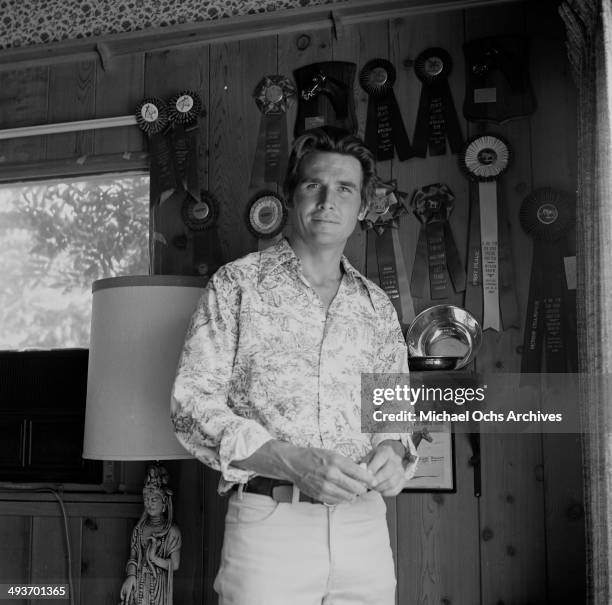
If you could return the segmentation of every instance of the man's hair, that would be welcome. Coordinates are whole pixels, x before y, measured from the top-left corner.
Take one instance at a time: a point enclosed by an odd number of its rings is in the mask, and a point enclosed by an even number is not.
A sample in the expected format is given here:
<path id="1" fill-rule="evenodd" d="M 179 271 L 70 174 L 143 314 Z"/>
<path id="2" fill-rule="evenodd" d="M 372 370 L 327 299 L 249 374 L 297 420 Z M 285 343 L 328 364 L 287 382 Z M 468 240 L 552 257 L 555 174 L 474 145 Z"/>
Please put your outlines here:
<path id="1" fill-rule="evenodd" d="M 375 160 L 373 155 L 360 138 L 351 134 L 345 130 L 330 126 L 325 126 L 307 131 L 295 140 L 289 159 L 287 174 L 284 182 L 283 191 L 288 204 L 292 201 L 294 192 L 299 182 L 299 171 L 302 160 L 309 154 L 313 152 L 328 152 L 337 153 L 354 157 L 360 162 L 363 176 L 361 186 L 362 209 L 368 208 L 374 194 L 375 184 L 377 178 Z"/>

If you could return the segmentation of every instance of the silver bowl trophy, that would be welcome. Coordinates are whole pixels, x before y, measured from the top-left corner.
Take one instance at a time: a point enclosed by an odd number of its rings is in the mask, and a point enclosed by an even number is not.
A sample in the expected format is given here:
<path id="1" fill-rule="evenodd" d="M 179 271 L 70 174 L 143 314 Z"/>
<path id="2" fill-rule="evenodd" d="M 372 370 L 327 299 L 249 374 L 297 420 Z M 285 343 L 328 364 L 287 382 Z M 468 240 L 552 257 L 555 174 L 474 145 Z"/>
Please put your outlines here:
<path id="1" fill-rule="evenodd" d="M 409 355 L 409 365 L 411 370 L 451 370 L 463 368 L 473 361 L 482 343 L 482 330 L 476 319 L 466 310 L 453 305 L 441 304 L 426 309 L 416 316 L 407 331 L 406 338 Z"/>

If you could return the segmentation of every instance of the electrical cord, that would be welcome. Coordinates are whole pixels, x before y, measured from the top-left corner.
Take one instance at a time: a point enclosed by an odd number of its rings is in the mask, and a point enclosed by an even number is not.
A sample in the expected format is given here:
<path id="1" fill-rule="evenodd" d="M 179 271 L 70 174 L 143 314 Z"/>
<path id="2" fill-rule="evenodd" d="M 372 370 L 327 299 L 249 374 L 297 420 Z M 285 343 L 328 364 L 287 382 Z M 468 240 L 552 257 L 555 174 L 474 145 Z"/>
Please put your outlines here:
<path id="1" fill-rule="evenodd" d="M 10 492 L 12 491 L 17 492 L 36 493 L 47 492 L 52 494 L 56 499 L 59 505 L 63 519 L 67 553 L 68 572 L 69 592 L 69 601 L 71 605 L 75 605 L 74 594 L 74 587 L 72 573 L 72 564 L 71 545 L 68 518 L 63 500 L 58 490 L 48 487 L 42 487 L 36 488 L 30 487 L 13 486 L 9 487 L 1 487 L 0 491 Z"/>

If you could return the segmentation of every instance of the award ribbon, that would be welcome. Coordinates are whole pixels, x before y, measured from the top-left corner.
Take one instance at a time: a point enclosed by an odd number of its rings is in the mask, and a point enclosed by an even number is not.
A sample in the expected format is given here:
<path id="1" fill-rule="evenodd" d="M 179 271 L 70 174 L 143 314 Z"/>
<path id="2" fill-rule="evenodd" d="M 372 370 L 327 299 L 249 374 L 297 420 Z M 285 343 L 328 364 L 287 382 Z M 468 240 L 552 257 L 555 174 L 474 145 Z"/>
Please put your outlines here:
<path id="1" fill-rule="evenodd" d="M 200 200 L 199 167 L 199 131 L 198 118 L 202 110 L 202 103 L 198 95 L 191 91 L 182 91 L 171 97 L 168 103 L 169 120 L 173 127 L 173 143 L 175 159 L 178 172 L 181 178 L 184 190 L 196 200 Z"/>
<path id="2" fill-rule="evenodd" d="M 466 286 L 466 275 L 460 260 L 458 250 L 448 220 L 453 208 L 454 195 L 447 185 L 438 183 L 425 186 L 415 191 L 411 201 L 411 207 L 421 226 L 411 281 L 411 291 L 414 297 L 427 298 L 426 274 L 429 273 L 429 297 L 433 300 L 449 298 L 452 294 L 451 281 L 455 292 L 463 292 Z"/>
<path id="3" fill-rule="evenodd" d="M 394 157 L 395 148 L 401 162 L 414 156 L 402 119 L 399 107 L 393 91 L 393 85 L 396 79 L 396 72 L 394 67 L 389 61 L 377 58 L 367 62 L 361 70 L 359 77 L 361 86 L 369 96 L 364 142 L 374 153 L 378 161 L 389 160 Z"/>
<path id="4" fill-rule="evenodd" d="M 148 136 L 148 145 L 150 153 L 151 205 L 159 204 L 172 195 L 177 186 L 172 150 L 166 135 L 166 129 L 168 125 L 168 112 L 166 104 L 163 100 L 155 98 L 147 98 L 140 103 L 136 110 L 136 117 L 139 128 Z"/>
<path id="5" fill-rule="evenodd" d="M 171 132 L 165 139 L 167 154 L 167 164 L 174 173 L 175 185 L 170 195 L 162 197 L 158 203 L 152 198 L 151 218 L 152 244 L 151 266 L 154 273 L 162 274 L 209 275 L 221 264 L 216 234 L 204 234 L 214 223 L 217 211 L 217 205 L 212 195 L 200 189 L 199 162 L 200 135 L 198 119 L 202 111 L 201 99 L 193 92 L 185 90 L 172 96 L 168 101 L 167 111 Z"/>
<path id="6" fill-rule="evenodd" d="M 415 62 L 414 68 L 417 76 L 422 83 L 421 93 L 413 138 L 413 153 L 419 157 L 426 157 L 427 151 L 433 156 L 446 154 L 446 138 L 448 138 L 451 153 L 459 153 L 463 146 L 463 138 L 457 113 L 448 81 L 448 77 L 452 68 L 452 61 L 448 52 L 441 48 L 429 48 L 420 53 Z"/>
<path id="7" fill-rule="evenodd" d="M 286 206 L 283 200 L 279 195 L 272 191 L 260 191 L 250 201 L 247 207 L 246 214 L 246 220 L 248 229 L 254 236 L 258 238 L 258 249 L 261 250 L 268 247 L 269 243 L 264 240 L 272 240 L 282 232 L 287 220 L 287 213 Z"/>
<path id="8" fill-rule="evenodd" d="M 251 176 L 250 188 L 260 188 L 266 183 L 281 183 L 286 171 L 288 139 L 287 132 L 286 114 L 287 110 L 293 103 L 295 95 L 295 88 L 289 79 L 281 75 L 269 75 L 262 78 L 254 89 L 253 96 L 258 107 L 262 114 Z"/>
<path id="9" fill-rule="evenodd" d="M 185 195 L 181 209 L 182 221 L 189 231 L 185 243 L 192 246 L 192 264 L 190 268 L 190 272 L 197 275 L 210 276 L 220 265 L 219 243 L 215 233 L 203 233 L 212 230 L 218 214 L 218 202 L 211 192 L 201 189 L 198 200 L 191 195 Z"/>
<path id="10" fill-rule="evenodd" d="M 407 195 L 397 190 L 395 182 L 379 182 L 376 187 L 374 198 L 366 215 L 361 222 L 362 229 L 373 230 L 377 235 L 374 246 L 368 245 L 369 266 L 377 265 L 380 286 L 389 297 L 395 308 L 401 323 L 408 323 L 414 316 L 414 310 L 409 296 L 402 296 L 402 292 L 407 293 L 408 280 L 405 264 L 397 230 L 399 229 L 399 218 L 408 212 L 403 200 Z"/>
<path id="11" fill-rule="evenodd" d="M 565 284 L 564 271 L 564 259 L 569 249 L 567 236 L 574 223 L 574 204 L 568 194 L 549 188 L 542 188 L 531 193 L 522 203 L 519 216 L 522 228 L 534 239 L 533 257 L 525 322 L 521 366 L 521 373 L 539 372 L 541 368 L 542 350 L 545 340 L 546 371 L 550 373 L 576 371 L 576 352 L 575 329 L 569 322 L 575 317 L 574 300 Z"/>
<path id="12" fill-rule="evenodd" d="M 499 285 L 498 204 L 496 181 L 507 168 L 510 160 L 510 151 L 506 142 L 497 136 L 479 135 L 468 141 L 460 158 L 460 165 L 470 178 L 478 183 L 478 199 L 480 234 L 479 278 L 482 284 L 483 302 L 483 330 L 489 328 L 500 331 L 502 325 L 500 316 Z M 470 279 L 474 280 L 474 252 L 473 247 L 475 235 L 471 232 L 468 265 L 471 274 Z"/>
<path id="13" fill-rule="evenodd" d="M 469 214 L 470 218 L 468 236 L 468 249 L 466 290 L 464 306 L 482 323 L 482 255 L 480 239 L 480 212 L 477 192 L 475 183 L 470 183 L 470 209 Z"/>

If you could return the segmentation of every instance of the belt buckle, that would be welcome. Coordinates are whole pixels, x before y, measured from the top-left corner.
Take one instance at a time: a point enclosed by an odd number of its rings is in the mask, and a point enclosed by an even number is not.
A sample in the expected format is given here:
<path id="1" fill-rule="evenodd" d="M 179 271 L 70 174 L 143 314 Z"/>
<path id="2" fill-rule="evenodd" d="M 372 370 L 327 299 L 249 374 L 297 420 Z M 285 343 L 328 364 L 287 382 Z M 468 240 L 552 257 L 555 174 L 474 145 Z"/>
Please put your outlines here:
<path id="1" fill-rule="evenodd" d="M 290 490 L 292 489 L 290 485 L 278 485 L 273 487 L 269 496 L 274 500 L 279 503 L 286 503 L 291 502 L 291 497 Z"/>

